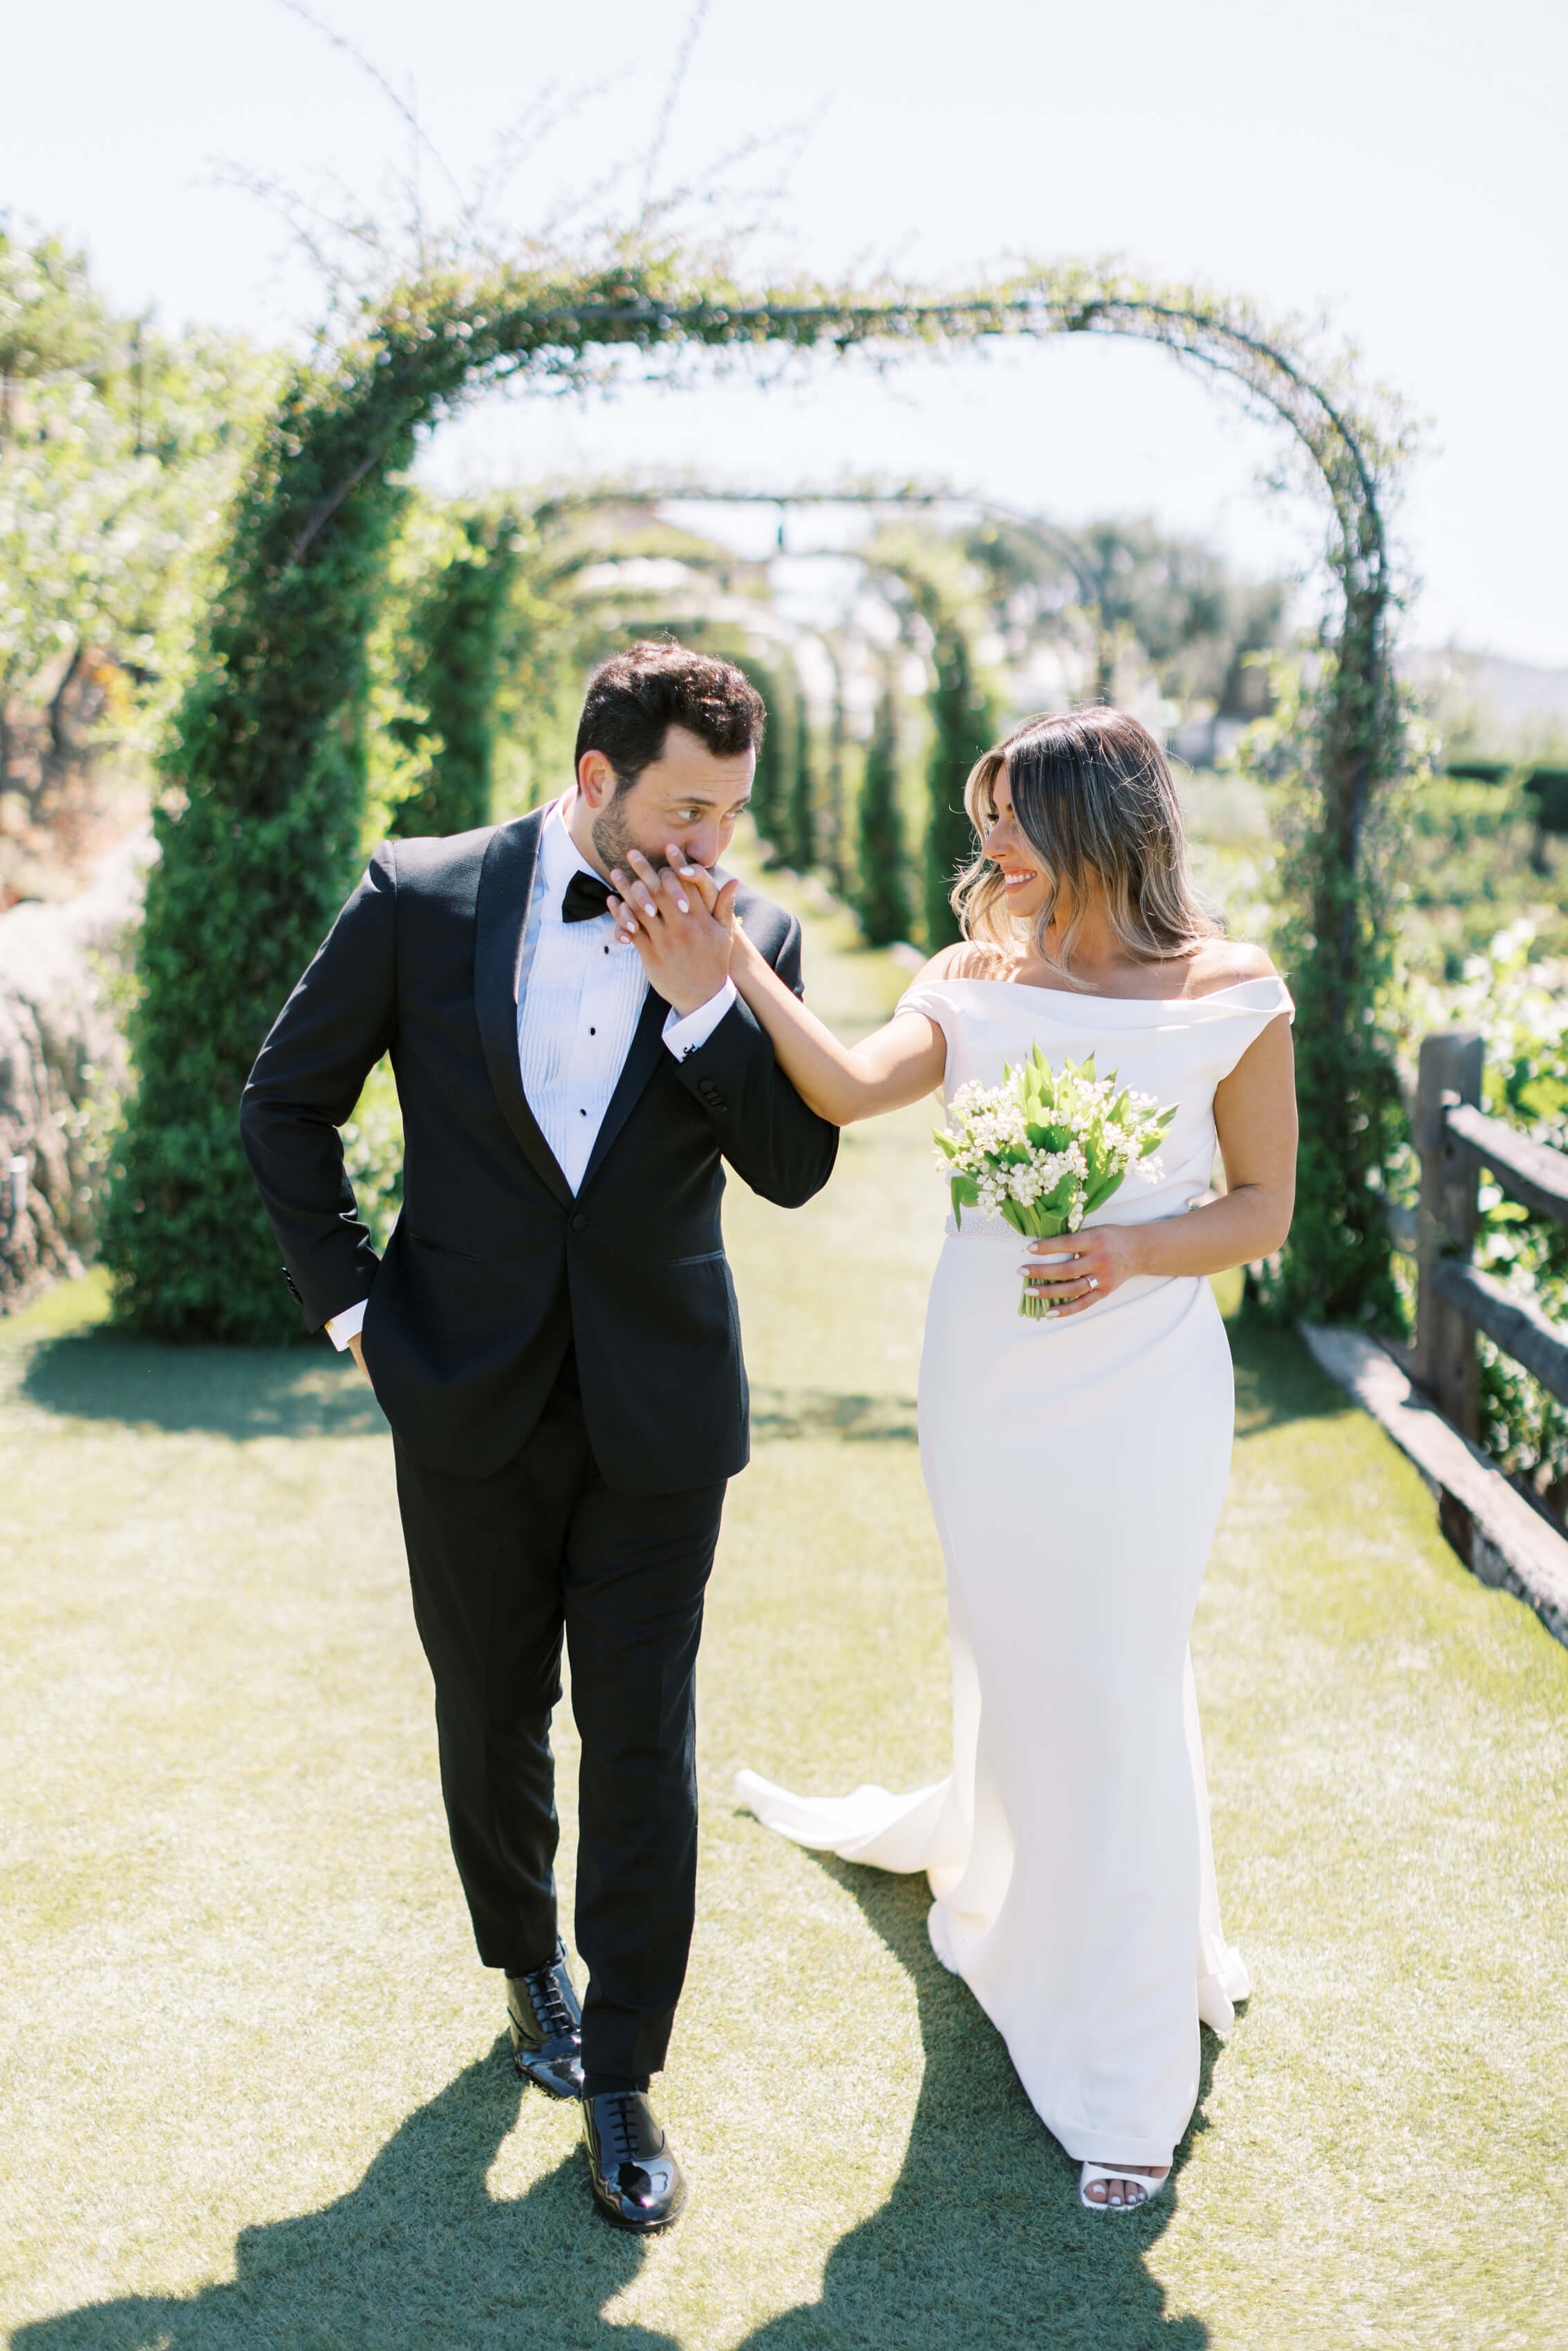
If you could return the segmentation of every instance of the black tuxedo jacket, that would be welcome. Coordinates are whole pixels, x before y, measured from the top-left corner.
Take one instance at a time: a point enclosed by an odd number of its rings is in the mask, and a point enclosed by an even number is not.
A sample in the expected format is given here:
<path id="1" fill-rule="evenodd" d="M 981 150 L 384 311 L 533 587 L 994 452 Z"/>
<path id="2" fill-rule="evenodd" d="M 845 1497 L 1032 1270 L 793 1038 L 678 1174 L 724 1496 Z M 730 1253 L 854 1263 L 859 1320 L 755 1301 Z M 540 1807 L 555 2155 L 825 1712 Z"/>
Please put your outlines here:
<path id="1" fill-rule="evenodd" d="M 368 1298 L 361 1345 L 377 1395 L 400 1442 L 417 1461 L 465 1476 L 486 1476 L 515 1454 L 535 1426 L 570 1343 L 575 1344 L 588 1430 L 600 1470 L 617 1491 L 654 1494 L 721 1481 L 748 1459 L 747 1396 L 735 1297 L 718 1222 L 726 1159 L 758 1194 L 798 1207 L 823 1186 L 834 1164 L 839 1131 L 809 1110 L 777 1066 L 769 1040 L 742 1002 L 731 1008 L 706 1044 L 679 1062 L 661 1040 L 668 1007 L 652 989 L 575 1198 L 527 1103 L 520 1079 L 516 998 L 520 954 L 544 813 L 447 838 L 385 842 L 268 1034 L 242 1099 L 241 1134 L 296 1294 L 310 1328 Z M 338 1126 L 350 1115 L 368 1071 L 390 1049 L 405 1125 L 403 1208 L 384 1258 L 377 1260 L 345 1175 Z M 740 892 L 747 933 L 789 986 L 800 992 L 800 925 L 758 893 Z"/>

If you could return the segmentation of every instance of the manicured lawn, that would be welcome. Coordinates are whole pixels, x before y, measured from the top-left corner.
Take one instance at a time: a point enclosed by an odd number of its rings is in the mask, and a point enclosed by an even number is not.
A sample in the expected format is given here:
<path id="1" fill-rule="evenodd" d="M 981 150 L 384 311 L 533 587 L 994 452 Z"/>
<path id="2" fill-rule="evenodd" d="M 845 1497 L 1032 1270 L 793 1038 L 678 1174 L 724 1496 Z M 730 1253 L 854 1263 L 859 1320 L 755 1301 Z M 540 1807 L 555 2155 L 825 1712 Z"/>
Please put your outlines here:
<path id="1" fill-rule="evenodd" d="M 1124 2220 L 1080 2213 L 1071 2169 L 1031 2116 L 992 2030 L 927 1949 L 923 1885 L 821 1861 L 766 1835 L 728 1794 L 741 1762 L 817 1791 L 934 1777 L 946 1766 L 946 1656 L 940 1573 L 913 1438 L 918 1323 L 942 1211 L 919 1110 L 849 1135 L 829 1193 L 794 1217 L 732 1191 L 728 1223 L 757 1394 L 756 1460 L 733 1490 L 703 1657 L 701 1758 L 706 1806 L 698 1939 L 662 2105 L 696 2180 L 690 2216 L 667 2241 L 640 2248 L 592 2220 L 572 2112 L 519 2094 L 498 2038 L 499 2001 L 472 1953 L 439 1813 L 427 1679 L 409 1616 L 383 1424 L 352 1370 L 318 1344 L 283 1353 L 158 1350 L 103 1333 L 90 1281 L 0 1327 L 4 1828 L 0 2304 L 20 2351 L 1439 2351 L 1568 2342 L 1568 1656 L 1518 1604 L 1471 1582 L 1446 1549 L 1416 1475 L 1284 1335 L 1234 1324 L 1241 1406 L 1236 1473 L 1197 1636 L 1225 1914 L 1258 1987 L 1227 2046 L 1207 2041 L 1205 2095 L 1171 2200 Z M 877 1017 L 899 977 L 817 919 L 807 950 L 814 1001 L 843 1025 Z M 573 1763 L 569 1718 L 560 1740 L 570 1874 Z"/>

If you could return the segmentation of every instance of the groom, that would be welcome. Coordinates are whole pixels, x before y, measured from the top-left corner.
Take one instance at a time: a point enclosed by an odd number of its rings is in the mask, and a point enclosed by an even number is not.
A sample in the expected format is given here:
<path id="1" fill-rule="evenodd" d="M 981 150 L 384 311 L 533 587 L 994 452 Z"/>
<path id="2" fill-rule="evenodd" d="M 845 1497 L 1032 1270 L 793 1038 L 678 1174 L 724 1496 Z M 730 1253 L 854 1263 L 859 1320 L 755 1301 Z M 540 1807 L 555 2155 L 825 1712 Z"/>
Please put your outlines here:
<path id="1" fill-rule="evenodd" d="M 576 743 L 575 787 L 549 808 L 493 829 L 383 843 L 267 1038 L 242 1101 L 243 1140 L 305 1320 L 355 1353 L 390 1421 L 416 1623 L 434 1677 L 441 1778 L 454 1852 L 484 1964 L 504 1970 L 517 2069 L 553 2095 L 582 2097 L 592 2191 L 611 2221 L 643 2232 L 676 2218 L 686 2185 L 646 2093 L 665 2055 L 693 1930 L 696 1845 L 693 1675 L 727 1480 L 748 1459 L 747 1394 L 718 1212 L 727 1159 L 754 1190 L 786 1207 L 806 1202 L 831 1175 L 838 1133 L 803 1105 L 727 976 L 728 935 L 720 924 L 669 925 L 642 955 L 620 944 L 606 907 L 610 872 L 640 851 L 678 899 L 680 865 L 716 867 L 747 799 L 766 712 L 740 670 L 673 644 L 641 643 L 602 664 L 590 680 Z M 391 1050 L 406 1128 L 402 1214 L 380 1261 L 357 1214 L 338 1134 L 374 1063 Z M 589 1978 L 580 2009 L 557 1933 L 551 1717 L 565 1633 L 581 1750 L 576 1938 Z M 745 889 L 738 906 L 751 939 L 799 991 L 799 924 Z"/>

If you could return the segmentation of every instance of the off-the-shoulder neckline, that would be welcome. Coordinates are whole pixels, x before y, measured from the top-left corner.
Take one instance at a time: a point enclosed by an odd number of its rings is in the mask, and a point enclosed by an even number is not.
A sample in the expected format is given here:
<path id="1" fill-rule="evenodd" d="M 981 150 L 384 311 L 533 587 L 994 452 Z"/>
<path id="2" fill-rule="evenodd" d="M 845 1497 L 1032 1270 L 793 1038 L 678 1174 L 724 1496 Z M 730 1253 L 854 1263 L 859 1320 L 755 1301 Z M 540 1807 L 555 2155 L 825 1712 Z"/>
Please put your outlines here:
<path id="1" fill-rule="evenodd" d="M 977 986 L 1004 988 L 1014 994 L 1034 993 L 1071 1003 L 1144 1005 L 1165 1007 L 1204 1004 L 1244 989 L 1273 985 L 1287 993 L 1282 977 L 1277 972 L 1260 975 L 1195 996 L 1172 998 L 1111 995 L 1084 990 L 1047 987 L 1035 983 L 988 978 L 976 975 L 942 976 L 916 981 L 906 995 L 922 987 L 941 987 L 962 986 Z"/>

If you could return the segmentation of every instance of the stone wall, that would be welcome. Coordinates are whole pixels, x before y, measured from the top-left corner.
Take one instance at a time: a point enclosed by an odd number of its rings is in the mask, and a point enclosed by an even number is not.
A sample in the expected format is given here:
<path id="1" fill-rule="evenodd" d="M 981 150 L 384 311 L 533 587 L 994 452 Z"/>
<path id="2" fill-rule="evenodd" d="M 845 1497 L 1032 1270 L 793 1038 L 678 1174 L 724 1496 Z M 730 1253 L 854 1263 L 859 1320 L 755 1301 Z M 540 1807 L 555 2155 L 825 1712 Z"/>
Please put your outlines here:
<path id="1" fill-rule="evenodd" d="M 127 1075 L 125 1050 L 114 1000 L 114 979 L 124 971 L 152 849 L 145 831 L 124 841 L 99 861 L 89 888 L 74 898 L 51 904 L 26 902 L 0 915 L 0 1312 L 14 1311 L 57 1279 L 78 1274 L 92 1254 L 94 1217 L 115 1108 Z M 25 1161 L 25 1191 L 19 1214 L 13 1210 L 12 1162 Z"/>

